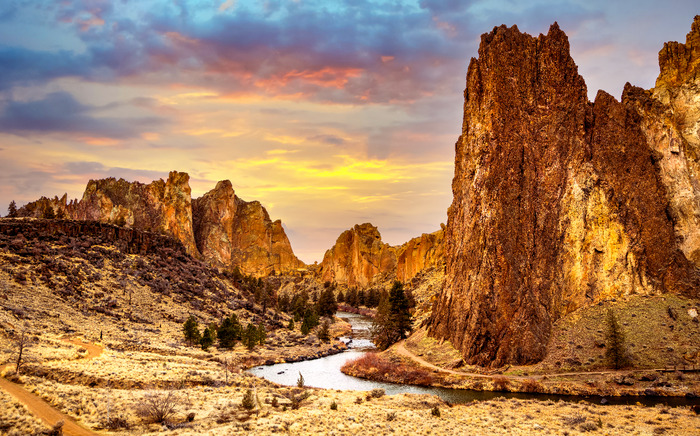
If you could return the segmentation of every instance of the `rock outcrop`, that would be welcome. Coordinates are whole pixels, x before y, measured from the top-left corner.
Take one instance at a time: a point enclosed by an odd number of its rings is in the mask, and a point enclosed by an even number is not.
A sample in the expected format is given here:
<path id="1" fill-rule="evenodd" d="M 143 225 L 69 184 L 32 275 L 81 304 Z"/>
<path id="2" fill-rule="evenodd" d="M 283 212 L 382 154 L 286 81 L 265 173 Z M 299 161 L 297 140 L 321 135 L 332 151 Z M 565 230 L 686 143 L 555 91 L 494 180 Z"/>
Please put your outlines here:
<path id="1" fill-rule="evenodd" d="M 389 280 L 409 281 L 425 268 L 436 266 L 442 268 L 444 263 L 443 230 L 417 237 L 400 246 L 392 246 L 382 241 L 378 228 L 369 223 L 364 223 L 343 232 L 338 238 L 334 246 L 325 253 L 319 272 L 321 279 L 353 287 L 363 288 Z"/>
<path id="2" fill-rule="evenodd" d="M 246 202 L 236 196 L 229 180 L 219 182 L 215 188 L 200 198 L 193 201 L 194 229 L 197 240 L 197 247 L 207 261 L 217 266 L 230 268 L 238 265 L 244 273 L 266 274 L 304 267 L 304 263 L 295 256 L 280 220 L 272 222 L 264 207 L 258 201 Z"/>
<path id="3" fill-rule="evenodd" d="M 236 196 L 229 181 L 220 181 L 214 189 L 198 199 L 192 200 L 188 173 L 172 171 L 166 181 L 160 179 L 147 184 L 112 178 L 89 181 L 81 200 L 67 203 L 67 197 L 49 199 L 44 197 L 19 209 L 18 214 L 24 217 L 41 217 L 46 215 L 47 207 L 55 217 L 110 223 L 171 236 L 180 241 L 191 256 L 202 259 L 216 267 L 231 268 L 238 266 L 245 274 L 266 275 L 273 271 L 280 272 L 305 267 L 304 263 L 294 256 L 290 243 L 279 220 L 272 223 L 265 208 L 258 202 L 245 202 Z"/>
<path id="4" fill-rule="evenodd" d="M 421 271 L 429 267 L 444 268 L 444 227 L 439 230 L 430 234 L 425 233 L 418 237 L 412 239 L 401 246 L 393 248 L 397 255 L 397 264 L 396 279 L 406 283 Z"/>
<path id="5" fill-rule="evenodd" d="M 700 17 L 696 18 L 687 44 L 668 43 L 660 55 L 662 73 L 655 90 L 646 91 L 626 85 L 621 103 L 601 90 L 593 103 L 588 102 L 586 85 L 570 55 L 568 38 L 555 23 L 546 34 L 535 38 L 503 25 L 482 36 L 478 59 L 472 59 L 468 69 L 462 134 L 456 143 L 455 174 L 452 187 L 454 196 L 445 233 L 446 283 L 434 307 L 429 329 L 431 336 L 450 340 L 470 364 L 494 366 L 531 363 L 543 359 L 553 322 L 578 308 L 604 299 L 631 294 L 676 293 L 697 298 L 700 285 L 697 248 L 699 227 L 698 130 Z"/>
<path id="6" fill-rule="evenodd" d="M 395 273 L 397 264 L 395 252 L 390 245 L 382 242 L 380 233 L 376 227 L 369 223 L 355 225 L 352 229 L 344 231 L 338 238 L 334 246 L 325 253 L 319 272 L 323 281 L 329 281 L 353 287 L 366 287 L 374 281 L 379 279 L 381 275 Z"/>

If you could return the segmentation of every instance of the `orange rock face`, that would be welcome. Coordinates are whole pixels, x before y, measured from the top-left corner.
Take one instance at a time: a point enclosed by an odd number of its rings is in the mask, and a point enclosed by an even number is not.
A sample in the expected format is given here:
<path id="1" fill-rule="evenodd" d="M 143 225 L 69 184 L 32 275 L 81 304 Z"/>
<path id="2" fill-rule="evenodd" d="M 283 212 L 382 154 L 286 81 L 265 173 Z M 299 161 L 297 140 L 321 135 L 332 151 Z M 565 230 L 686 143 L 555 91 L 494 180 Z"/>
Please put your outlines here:
<path id="1" fill-rule="evenodd" d="M 394 247 L 382 242 L 380 233 L 376 227 L 369 223 L 357 225 L 341 234 L 333 247 L 326 252 L 319 271 L 322 280 L 334 282 L 352 287 L 364 288 L 380 281 L 397 279 L 403 281 L 408 281 L 424 268 L 435 266 L 440 266 L 444 263 L 443 230 L 417 237 L 400 246 Z"/>
<path id="2" fill-rule="evenodd" d="M 381 274 L 390 274 L 395 273 L 397 264 L 395 252 L 389 244 L 383 243 L 378 229 L 370 223 L 356 225 L 351 229 L 344 232 L 339 236 L 334 246 L 326 252 L 320 270 L 320 274 L 323 281 L 329 281 L 354 287 L 366 287 L 374 281 L 380 279 Z"/>
<path id="3" fill-rule="evenodd" d="M 397 255 L 397 264 L 396 279 L 406 283 L 422 270 L 426 268 L 433 267 L 444 268 L 444 230 L 442 229 L 430 234 L 425 233 L 418 237 L 412 239 L 401 246 L 394 248 Z"/>
<path id="4" fill-rule="evenodd" d="M 687 44 L 668 44 L 661 53 L 662 74 L 655 90 L 645 91 L 627 85 L 621 103 L 601 90 L 593 103 L 588 102 L 586 85 L 571 57 L 567 36 L 554 24 L 547 35 L 533 37 L 503 25 L 482 36 L 478 59 L 472 59 L 467 75 L 462 136 L 457 140 L 452 204 L 445 233 L 446 282 L 433 310 L 429 331 L 433 337 L 449 339 L 469 363 L 491 366 L 533 363 L 543 358 L 553 322 L 582 306 L 633 293 L 650 294 L 670 292 L 697 297 L 700 286 L 697 245 L 698 219 L 698 127 L 697 111 L 700 94 L 697 84 L 700 17 L 696 18 Z"/>
<path id="5" fill-rule="evenodd" d="M 265 208 L 258 201 L 246 202 L 236 196 L 229 180 L 217 183 L 216 188 L 193 202 L 195 232 L 197 236 L 197 246 L 206 260 L 215 265 L 223 267 L 239 266 L 243 272 L 257 275 L 268 274 L 273 271 L 279 272 L 306 266 L 293 253 L 291 245 L 279 220 L 272 222 Z"/>
<path id="6" fill-rule="evenodd" d="M 258 202 L 246 202 L 237 197 L 229 181 L 220 181 L 214 189 L 198 199 L 192 200 L 188 173 L 172 171 L 167 181 L 159 180 L 146 184 L 111 178 L 90 181 L 81 200 L 67 203 L 67 197 L 51 199 L 44 198 L 24 206 L 18 211 L 21 216 L 41 217 L 47 206 L 65 218 L 123 224 L 129 227 L 166 234 L 180 240 L 190 255 L 201 258 L 215 266 L 227 268 L 239 266 L 243 272 L 256 275 L 266 275 L 273 271 L 279 272 L 304 267 L 304 263 L 294 256 L 290 243 L 279 220 L 272 223 L 264 207 Z"/>

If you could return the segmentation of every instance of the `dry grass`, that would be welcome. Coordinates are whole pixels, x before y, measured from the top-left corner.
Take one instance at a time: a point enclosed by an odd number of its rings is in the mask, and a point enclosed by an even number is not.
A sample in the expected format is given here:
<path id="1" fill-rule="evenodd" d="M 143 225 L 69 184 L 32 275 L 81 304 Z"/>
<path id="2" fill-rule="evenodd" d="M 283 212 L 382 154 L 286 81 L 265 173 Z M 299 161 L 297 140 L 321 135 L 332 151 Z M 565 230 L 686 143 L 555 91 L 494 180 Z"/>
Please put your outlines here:
<path id="1" fill-rule="evenodd" d="M 11 396 L 0 389 L 0 435 L 5 436 L 22 436 L 39 434 L 50 429 L 37 419 L 21 404 L 15 400 Z"/>
<path id="2" fill-rule="evenodd" d="M 391 380 L 392 382 L 423 386 L 430 386 L 433 382 L 433 377 L 428 371 L 393 362 L 377 353 L 367 353 L 361 357 L 351 361 L 346 362 L 341 371 L 347 374 L 356 375 L 360 375 L 364 378 L 379 380 Z"/>

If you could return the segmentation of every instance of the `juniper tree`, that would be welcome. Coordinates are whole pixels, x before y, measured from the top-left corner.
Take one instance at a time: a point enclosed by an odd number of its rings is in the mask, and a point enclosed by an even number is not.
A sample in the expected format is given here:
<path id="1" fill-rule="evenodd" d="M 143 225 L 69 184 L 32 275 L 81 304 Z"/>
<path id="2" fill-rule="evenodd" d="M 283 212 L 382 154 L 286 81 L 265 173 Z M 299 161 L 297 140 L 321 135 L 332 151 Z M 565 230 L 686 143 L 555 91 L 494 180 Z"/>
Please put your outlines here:
<path id="1" fill-rule="evenodd" d="M 217 333 L 220 347 L 223 348 L 233 348 L 237 340 L 241 340 L 242 336 L 242 327 L 235 313 L 228 318 L 225 318 L 219 328 Z"/>
<path id="2" fill-rule="evenodd" d="M 186 340 L 191 347 L 195 343 L 199 343 L 201 336 L 198 323 L 196 319 L 192 314 L 185 322 L 183 326 L 183 332 Z"/>
<path id="3" fill-rule="evenodd" d="M 335 296 L 333 291 L 330 287 L 323 290 L 317 304 L 319 316 L 333 317 L 337 311 L 337 304 Z"/>
<path id="4" fill-rule="evenodd" d="M 612 309 L 608 309 L 606 321 L 606 330 L 605 334 L 606 338 L 606 346 L 605 357 L 607 362 L 616 369 L 620 369 L 629 363 L 626 354 L 625 336 L 618 321 L 615 313 Z"/>
<path id="5" fill-rule="evenodd" d="M 257 331 L 257 341 L 260 345 L 264 345 L 267 337 L 266 331 L 263 322 L 261 321 L 258 326 Z"/>
<path id="6" fill-rule="evenodd" d="M 7 217 L 13 218 L 17 217 L 17 209 L 16 202 L 13 200 L 12 200 L 9 205 L 8 209 L 8 213 Z"/>
<path id="7" fill-rule="evenodd" d="M 202 336 L 200 340 L 200 343 L 202 350 L 207 351 L 210 346 L 213 345 L 214 341 L 215 331 L 213 331 L 212 327 L 207 327 L 204 331 Z"/>
<path id="8" fill-rule="evenodd" d="M 372 338 L 376 346 L 381 349 L 386 349 L 392 344 L 402 339 L 406 338 L 412 327 L 411 316 L 409 310 L 409 303 L 404 291 L 401 281 L 395 281 L 388 296 L 384 296 L 380 302 L 371 330 Z"/>

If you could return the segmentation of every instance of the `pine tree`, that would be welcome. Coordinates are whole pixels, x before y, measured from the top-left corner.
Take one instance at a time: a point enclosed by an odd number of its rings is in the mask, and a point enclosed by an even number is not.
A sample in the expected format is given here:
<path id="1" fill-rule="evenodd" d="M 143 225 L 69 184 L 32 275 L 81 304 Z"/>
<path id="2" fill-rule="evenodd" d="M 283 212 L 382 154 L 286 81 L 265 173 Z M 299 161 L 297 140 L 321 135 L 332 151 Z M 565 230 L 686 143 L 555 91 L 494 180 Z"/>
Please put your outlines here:
<path id="1" fill-rule="evenodd" d="M 256 327 L 255 327 L 253 323 L 249 323 L 247 326 L 243 335 L 243 343 L 249 350 L 253 350 L 258 341 L 258 331 Z"/>
<path id="2" fill-rule="evenodd" d="M 404 292 L 402 283 L 399 281 L 395 281 L 388 296 L 384 294 L 381 300 L 371 329 L 372 339 L 376 346 L 380 349 L 385 349 L 394 343 L 407 337 L 411 330 L 412 324 L 408 300 Z"/>
<path id="3" fill-rule="evenodd" d="M 201 337 L 198 323 L 196 319 L 193 315 L 191 315 L 184 324 L 183 327 L 183 331 L 185 338 L 191 347 L 194 343 L 199 343 Z"/>
<path id="4" fill-rule="evenodd" d="M 264 345 L 266 340 L 267 335 L 266 332 L 265 328 L 262 322 L 259 323 L 257 330 L 257 341 L 260 345 Z"/>
<path id="5" fill-rule="evenodd" d="M 204 331 L 204 332 L 200 340 L 200 343 L 202 350 L 207 351 L 212 344 L 213 346 L 215 333 L 213 331 L 212 327 L 207 327 Z"/>
<path id="6" fill-rule="evenodd" d="M 7 217 L 13 218 L 17 217 L 17 209 L 16 202 L 13 200 L 12 200 L 9 205 L 8 209 L 8 213 Z"/>
<path id="7" fill-rule="evenodd" d="M 228 318 L 225 318 L 218 330 L 218 334 L 219 346 L 226 349 L 234 347 L 237 340 L 240 340 L 242 335 L 242 327 L 235 313 Z"/>
<path id="8" fill-rule="evenodd" d="M 319 316 L 333 317 L 337 311 L 337 304 L 333 290 L 329 287 L 330 288 L 325 288 L 322 292 L 318 302 L 318 311 Z"/>
<path id="9" fill-rule="evenodd" d="M 291 319 L 290 320 L 287 327 L 290 330 L 294 330 L 295 326 L 294 321 L 295 320 Z"/>
<path id="10" fill-rule="evenodd" d="M 616 369 L 620 369 L 629 363 L 626 355 L 625 336 L 617 319 L 616 315 L 612 309 L 609 309 L 607 313 L 606 340 L 606 347 L 605 356 L 608 363 Z"/>
<path id="11" fill-rule="evenodd" d="M 326 319 L 321 325 L 318 330 L 317 332 L 317 336 L 320 341 L 325 342 L 329 342 L 330 340 L 330 325 L 328 320 Z"/>

